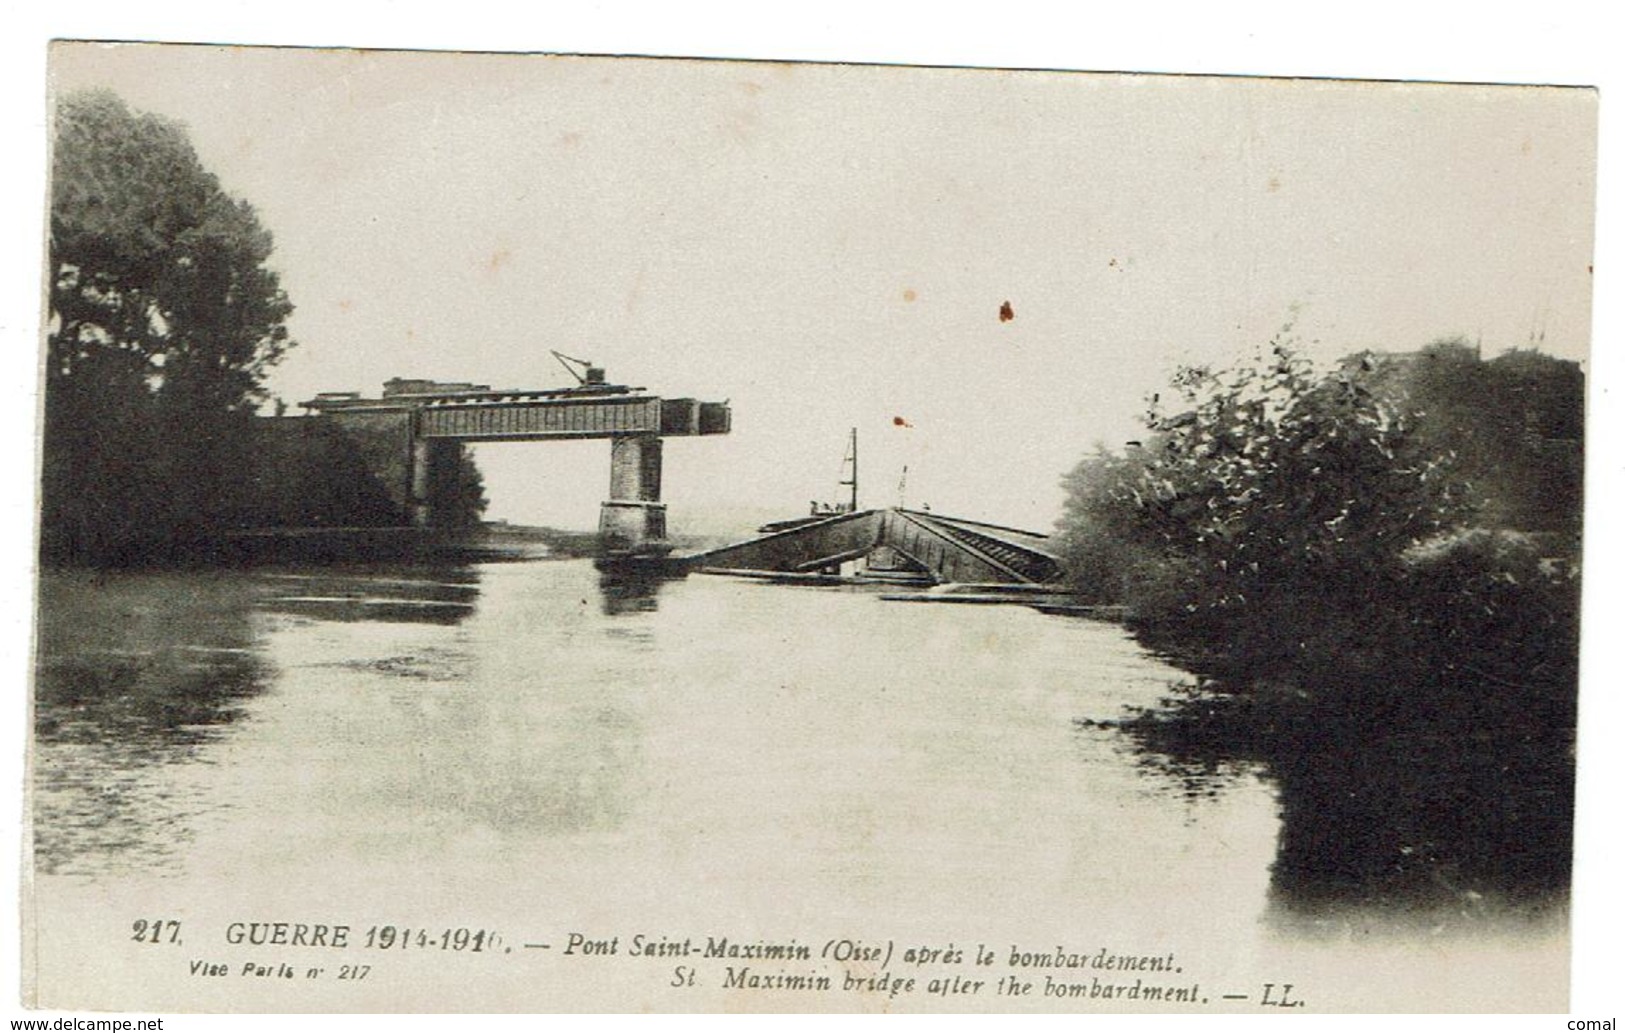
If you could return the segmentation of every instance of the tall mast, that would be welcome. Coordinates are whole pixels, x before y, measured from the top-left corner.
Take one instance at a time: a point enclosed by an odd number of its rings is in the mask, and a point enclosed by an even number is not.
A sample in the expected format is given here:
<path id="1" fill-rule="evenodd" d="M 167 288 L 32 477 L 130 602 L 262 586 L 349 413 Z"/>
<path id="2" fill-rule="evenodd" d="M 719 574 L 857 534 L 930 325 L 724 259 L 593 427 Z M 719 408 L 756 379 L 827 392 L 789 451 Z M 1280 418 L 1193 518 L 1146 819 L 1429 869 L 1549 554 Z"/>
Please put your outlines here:
<path id="1" fill-rule="evenodd" d="M 850 496 L 848 512 L 856 512 L 858 499 L 858 456 L 856 427 L 850 429 L 847 453 L 843 462 L 843 470 L 850 465 L 850 477 L 837 482 L 843 486 L 850 486 Z"/>

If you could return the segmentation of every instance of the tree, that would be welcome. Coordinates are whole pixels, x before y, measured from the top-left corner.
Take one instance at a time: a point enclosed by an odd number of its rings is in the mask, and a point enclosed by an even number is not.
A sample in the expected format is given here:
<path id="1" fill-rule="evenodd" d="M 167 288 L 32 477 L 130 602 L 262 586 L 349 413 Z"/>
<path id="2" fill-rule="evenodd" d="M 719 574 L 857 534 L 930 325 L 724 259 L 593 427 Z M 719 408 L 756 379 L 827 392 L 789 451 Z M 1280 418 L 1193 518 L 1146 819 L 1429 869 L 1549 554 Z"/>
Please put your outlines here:
<path id="1" fill-rule="evenodd" d="M 1472 486 L 1478 526 L 1527 531 L 1577 533 L 1579 529 L 1583 456 L 1584 378 L 1579 365 L 1530 350 L 1512 350 L 1485 362 L 1476 348 L 1458 339 L 1434 342 L 1393 370 L 1395 394 L 1403 398 L 1431 446 L 1453 454 L 1461 477 Z"/>
<path id="2" fill-rule="evenodd" d="M 1144 418 L 1150 437 L 1127 457 L 1092 460 L 1094 472 L 1074 471 L 1062 538 L 1066 552 L 1103 554 L 1144 634 L 1162 646 L 1196 642 L 1223 648 L 1238 664 L 1275 669 L 1309 653 L 1354 655 L 1367 602 L 1405 574 L 1405 549 L 1461 521 L 1466 499 L 1448 458 L 1424 446 L 1406 409 L 1376 389 L 1379 370 L 1356 361 L 1322 374 L 1297 354 L 1283 333 L 1251 358 L 1226 369 L 1184 367 L 1172 378 L 1171 389 L 1154 397 Z"/>
<path id="3" fill-rule="evenodd" d="M 1517 353 L 1485 364 L 1471 348 L 1447 342 L 1407 355 L 1357 354 L 1318 372 L 1282 336 L 1248 360 L 1226 369 L 1182 368 L 1145 414 L 1150 437 L 1123 457 L 1100 452 L 1071 473 L 1060 538 L 1072 577 L 1085 592 L 1131 606 L 1140 635 L 1156 646 L 1217 657 L 1229 673 L 1325 684 L 1377 675 L 1391 683 L 1406 664 L 1420 677 L 1471 670 L 1505 683 L 1534 670 L 1548 698 L 1561 699 L 1571 675 L 1578 583 L 1567 574 L 1565 536 L 1527 532 L 1578 531 L 1578 441 L 1547 435 L 1577 433 L 1583 383 L 1574 364 Z"/>
<path id="4" fill-rule="evenodd" d="M 1200 562 L 1214 579 L 1217 593 L 1204 601 L 1214 607 L 1246 607 L 1253 597 L 1339 575 L 1361 578 L 1396 569 L 1403 550 L 1461 518 L 1461 487 L 1451 478 L 1449 458 L 1419 446 L 1413 421 L 1393 402 L 1370 388 L 1371 370 L 1356 364 L 1320 376 L 1279 337 L 1256 360 L 1222 372 L 1186 368 L 1174 379 L 1181 411 L 1170 415 L 1164 405 L 1154 405 L 1146 420 L 1162 435 L 1157 456 L 1147 466 L 1134 498 L 1142 519 L 1168 548 Z"/>
<path id="5" fill-rule="evenodd" d="M 1131 499 L 1157 449 L 1135 442 L 1120 455 L 1099 444 L 1062 479 L 1065 496 L 1058 537 L 1062 564 L 1075 593 L 1090 603 L 1117 604 L 1133 597 L 1143 602 L 1148 591 L 1147 576 L 1158 569 L 1161 552 L 1158 542 L 1142 528 Z"/>
<path id="6" fill-rule="evenodd" d="M 458 449 L 457 464 L 453 481 L 447 525 L 458 528 L 474 528 L 479 526 L 488 504 L 484 489 L 483 475 L 467 447 Z"/>
<path id="7" fill-rule="evenodd" d="M 263 378 L 291 345 L 284 323 L 293 310 L 267 262 L 273 242 L 249 205 L 228 195 L 199 160 L 180 124 L 158 115 L 132 112 L 114 93 L 97 91 L 64 97 L 56 116 L 49 251 L 50 294 L 44 450 L 43 518 L 45 547 L 54 558 L 105 562 L 137 559 L 175 540 L 228 520 L 239 501 L 249 439 L 245 425 L 263 394 Z"/>
<path id="8" fill-rule="evenodd" d="M 1182 369 L 1149 407 L 1147 440 L 1121 457 L 1097 453 L 1071 474 L 1061 537 L 1073 578 L 1112 579 L 1140 640 L 1201 676 L 1196 684 L 1124 724 L 1141 742 L 1184 763 L 1262 761 L 1278 788 L 1284 822 L 1271 888 L 1288 905 L 1346 898 L 1469 904 L 1491 894 L 1543 892 L 1565 885 L 1569 873 L 1580 582 L 1551 529 L 1578 529 L 1578 494 L 1552 496 L 1557 460 L 1578 455 L 1583 377 L 1575 364 L 1520 353 L 1485 364 L 1474 349 L 1450 342 L 1403 355 L 1358 354 L 1317 372 L 1282 337 L 1235 367 Z"/>

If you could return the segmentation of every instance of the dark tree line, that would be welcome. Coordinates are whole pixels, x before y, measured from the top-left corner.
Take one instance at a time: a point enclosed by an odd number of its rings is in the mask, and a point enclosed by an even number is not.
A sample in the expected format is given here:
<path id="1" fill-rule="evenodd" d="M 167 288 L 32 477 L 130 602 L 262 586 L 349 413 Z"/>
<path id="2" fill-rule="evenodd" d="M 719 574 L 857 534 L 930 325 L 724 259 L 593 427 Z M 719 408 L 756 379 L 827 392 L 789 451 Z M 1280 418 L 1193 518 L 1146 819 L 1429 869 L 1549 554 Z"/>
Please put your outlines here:
<path id="1" fill-rule="evenodd" d="M 153 558 L 213 528 L 232 525 L 246 502 L 245 472 L 253 466 L 249 421 L 263 396 L 263 377 L 291 345 L 284 322 L 293 310 L 268 262 L 273 242 L 248 204 L 227 194 L 201 163 L 178 122 L 132 111 L 115 95 L 101 91 L 68 96 L 57 107 L 53 160 L 49 255 L 50 271 L 42 499 L 43 544 L 48 558 L 117 563 Z"/>
<path id="2" fill-rule="evenodd" d="M 43 557 L 48 561 L 105 564 L 160 562 L 187 555 L 224 529 L 249 527 L 403 523 L 404 511 L 356 460 L 355 450 L 317 433 L 276 434 L 254 414 L 265 399 L 265 377 L 292 345 L 285 323 L 294 309 L 270 266 L 272 239 L 249 204 L 228 194 L 200 161 L 179 122 L 132 110 L 110 91 L 95 91 L 65 96 L 56 108 L 49 240 L 49 302 L 41 496 Z M 474 522 L 483 506 L 479 477 L 466 458 L 459 470 L 458 520 Z"/>

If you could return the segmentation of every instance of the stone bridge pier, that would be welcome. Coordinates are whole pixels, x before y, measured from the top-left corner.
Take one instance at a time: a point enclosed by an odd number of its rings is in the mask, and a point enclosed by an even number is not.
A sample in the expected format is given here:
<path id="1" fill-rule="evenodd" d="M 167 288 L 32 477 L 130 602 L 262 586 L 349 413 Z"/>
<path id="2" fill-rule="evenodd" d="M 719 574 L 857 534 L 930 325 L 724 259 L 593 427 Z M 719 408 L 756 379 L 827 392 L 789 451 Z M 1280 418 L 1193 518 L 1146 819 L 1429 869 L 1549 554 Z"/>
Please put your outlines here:
<path id="1" fill-rule="evenodd" d="M 672 549 L 666 533 L 666 506 L 660 500 L 663 451 L 663 440 L 653 433 L 612 438 L 609 498 L 601 504 L 599 530 L 600 542 L 606 552 L 664 553 Z"/>
<path id="2" fill-rule="evenodd" d="M 413 439 L 411 446 L 409 506 L 412 525 L 421 528 L 441 527 L 449 523 L 444 500 L 451 498 L 456 488 L 463 447 L 458 441 L 418 437 Z"/>

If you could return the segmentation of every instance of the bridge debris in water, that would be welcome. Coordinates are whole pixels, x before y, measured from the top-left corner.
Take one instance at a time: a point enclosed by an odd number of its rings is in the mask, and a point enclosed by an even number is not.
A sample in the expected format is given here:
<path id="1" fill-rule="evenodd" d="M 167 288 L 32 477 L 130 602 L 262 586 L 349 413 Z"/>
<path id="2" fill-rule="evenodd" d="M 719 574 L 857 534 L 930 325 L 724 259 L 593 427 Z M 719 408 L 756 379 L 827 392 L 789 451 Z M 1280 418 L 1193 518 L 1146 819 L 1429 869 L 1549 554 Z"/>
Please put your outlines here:
<path id="1" fill-rule="evenodd" d="M 687 558 L 695 572 L 752 577 L 778 582 L 824 584 L 849 583 L 938 586 L 928 592 L 889 594 L 883 598 L 966 603 L 1007 603 L 1054 608 L 1065 613 L 1076 602 L 1059 582 L 1062 567 L 1049 538 L 1042 534 L 909 509 L 891 508 L 838 513 Z"/>

